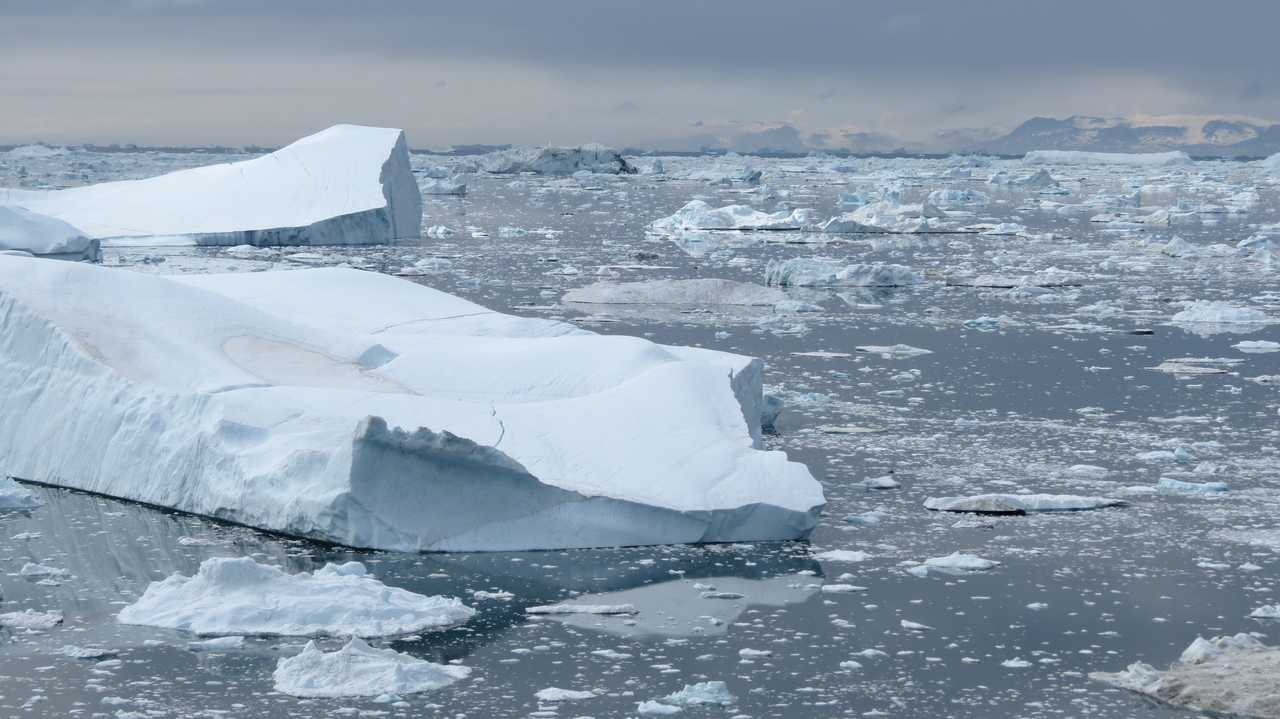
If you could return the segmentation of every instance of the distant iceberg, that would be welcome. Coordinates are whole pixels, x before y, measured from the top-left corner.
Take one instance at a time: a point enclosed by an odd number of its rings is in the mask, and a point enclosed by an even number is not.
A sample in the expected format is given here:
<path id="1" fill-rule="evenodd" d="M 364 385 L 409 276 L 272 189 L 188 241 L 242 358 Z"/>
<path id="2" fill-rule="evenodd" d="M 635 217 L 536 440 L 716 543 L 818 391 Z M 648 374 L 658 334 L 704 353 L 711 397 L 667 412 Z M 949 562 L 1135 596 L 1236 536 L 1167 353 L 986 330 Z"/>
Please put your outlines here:
<path id="1" fill-rule="evenodd" d="M 1078 164 L 1111 165 L 1146 167 L 1158 167 L 1190 164 L 1192 160 L 1187 153 L 1180 151 L 1149 153 L 1118 153 L 1079 151 L 1044 150 L 1027 152 L 1023 159 L 1024 164 Z"/>
<path id="2" fill-rule="evenodd" d="M 403 279 L 348 269 L 163 277 L 79 263 L 0 256 L 0 451 L 0 473 L 70 487 L 352 546 L 401 550 L 502 550 L 800 538 L 811 532 L 824 501 L 820 485 L 803 465 L 788 461 L 783 452 L 761 450 L 762 366 L 759 360 L 711 350 L 663 346 L 638 338 L 596 335 L 559 322 L 504 315 Z"/>
<path id="3" fill-rule="evenodd" d="M 149 244 L 180 243 L 237 246 L 382 244 L 399 239 L 418 239 L 421 227 L 422 200 L 411 170 L 404 133 L 399 129 L 336 125 L 260 158 L 183 170 L 142 180 L 112 182 L 53 191 L 0 189 L 0 205 L 15 205 L 64 221 L 106 244 Z"/>
<path id="4" fill-rule="evenodd" d="M 616 149 L 599 144 L 586 144 L 573 147 L 519 147 L 493 153 L 485 157 L 482 162 L 483 170 L 495 174 L 513 174 L 527 172 L 545 175 L 570 175 L 582 171 L 604 174 L 636 174 L 639 170 L 630 164 Z"/>
<path id="5" fill-rule="evenodd" d="M 783 210 L 772 214 L 744 205 L 730 205 L 716 208 L 702 200 L 692 200 L 671 215 L 651 222 L 650 229 L 655 233 L 670 234 L 688 231 L 732 231 L 736 230 L 767 231 L 797 231 L 813 224 L 816 217 L 811 209 Z"/>

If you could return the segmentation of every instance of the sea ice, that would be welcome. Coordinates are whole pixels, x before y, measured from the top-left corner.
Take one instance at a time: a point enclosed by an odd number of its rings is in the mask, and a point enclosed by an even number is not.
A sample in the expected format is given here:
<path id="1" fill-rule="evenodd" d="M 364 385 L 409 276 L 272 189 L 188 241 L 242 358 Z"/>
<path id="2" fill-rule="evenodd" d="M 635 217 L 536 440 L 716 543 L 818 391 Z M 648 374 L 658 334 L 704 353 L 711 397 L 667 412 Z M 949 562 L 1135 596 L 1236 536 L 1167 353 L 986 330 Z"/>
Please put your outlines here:
<path id="1" fill-rule="evenodd" d="M 0 511 L 9 510 L 29 510 L 40 506 L 42 502 L 32 491 L 16 482 L 11 478 L 5 477 L 0 479 Z"/>
<path id="2" fill-rule="evenodd" d="M 471 670 L 462 666 L 437 664 L 389 649 L 376 649 L 359 638 L 352 638 L 345 646 L 335 652 L 325 652 L 310 640 L 299 654 L 279 660 L 273 675 L 275 691 L 298 697 L 319 698 L 398 695 L 430 691 L 442 688 L 467 677 Z"/>
<path id="3" fill-rule="evenodd" d="M 41 611 L 30 609 L 20 611 L 0 613 L 0 626 L 28 630 L 40 630 L 49 629 L 63 622 L 63 614 L 58 611 Z"/>
<path id="4" fill-rule="evenodd" d="M 847 265 L 836 260 L 820 258 L 794 258 L 780 261 L 770 261 L 766 267 L 766 285 L 811 287 L 826 286 L 891 287 L 917 284 L 922 280 L 913 270 L 903 265 L 883 263 L 871 263 Z"/>
<path id="5" fill-rule="evenodd" d="M 731 205 L 715 208 L 702 200 L 692 200 L 672 215 L 656 220 L 649 226 L 654 233 L 671 234 L 687 231 L 715 231 L 748 230 L 762 231 L 799 230 L 812 224 L 814 219 L 812 211 L 804 209 L 784 210 L 774 213 L 763 212 L 746 205 Z"/>
<path id="6" fill-rule="evenodd" d="M 1184 309 L 1173 315 L 1172 321 L 1176 323 L 1244 324 L 1257 323 L 1265 323 L 1269 321 L 1266 313 L 1259 309 L 1234 305 L 1230 303 L 1217 301 L 1194 301 Z"/>
<path id="7" fill-rule="evenodd" d="M 347 269 L 165 277 L 81 264 L 0 255 L 0 472 L 353 546 L 406 550 L 500 550 L 798 538 L 810 533 L 823 502 L 821 487 L 804 466 L 761 447 L 762 365 L 759 360 L 711 350 L 662 346 L 639 338 L 594 335 L 562 322 L 509 316 L 402 279 Z"/>
<path id="8" fill-rule="evenodd" d="M 957 551 L 948 556 L 927 559 L 922 565 L 928 568 L 942 571 L 963 573 L 989 570 L 999 566 L 999 562 L 983 558 L 976 555 L 963 553 Z"/>
<path id="9" fill-rule="evenodd" d="M 540 701 L 553 703 L 584 700 L 594 698 L 596 695 L 591 691 L 579 690 L 572 690 L 553 687 L 549 687 L 536 692 L 535 697 Z"/>
<path id="10" fill-rule="evenodd" d="M 421 197 L 411 170 L 404 133 L 399 129 L 336 125 L 264 156 L 247 161 L 204 166 L 141 180 L 113 182 L 53 191 L 0 189 L 0 205 L 15 205 L 68 222 L 95 240 L 146 239 L 162 242 L 182 241 L 216 245 L 323 245 L 387 243 L 400 238 L 419 238 L 422 213 Z"/>
<path id="11" fill-rule="evenodd" d="M 87 238 L 86 233 L 62 220 L 36 213 L 22 207 L 0 205 L 0 251 L 24 252 L 37 256 L 65 259 L 96 261 L 100 259 L 100 244 L 98 240 Z M 1 202 L 4 194 L 0 194 Z"/>
<path id="12" fill-rule="evenodd" d="M 624 283 L 601 282 L 567 291 L 561 299 L 565 302 L 596 304 L 678 304 L 704 306 L 715 305 L 775 305 L 788 299 L 786 294 L 780 290 L 754 284 L 721 279 L 699 278 L 695 279 L 665 279 Z"/>
<path id="13" fill-rule="evenodd" d="M 1105 165 L 1135 167 L 1162 167 L 1191 164 L 1191 158 L 1183 151 L 1158 152 L 1154 153 L 1119 153 L 1053 150 L 1029 151 L 1023 157 L 1024 164 L 1033 165 L 1055 164 L 1072 165 L 1086 164 L 1091 165 Z"/>
<path id="14" fill-rule="evenodd" d="M 984 494 L 964 497 L 956 497 L 928 498 L 924 503 L 925 508 L 936 511 L 981 513 L 986 514 L 1023 514 L 1033 512 L 1064 511 L 1077 511 L 1124 505 L 1122 500 L 1103 497 L 1066 495 L 1030 494 Z"/>
<path id="15" fill-rule="evenodd" d="M 1156 490 L 1162 494 L 1186 494 L 1195 495 L 1216 494 L 1228 491 L 1228 485 L 1223 482 L 1189 482 L 1166 477 L 1161 477 L 1156 486 Z"/>
<path id="16" fill-rule="evenodd" d="M 211 558 L 204 561 L 193 577 L 176 573 L 164 580 L 151 583 L 139 600 L 121 610 L 117 620 L 122 623 L 172 628 L 204 635 L 247 635 L 380 637 L 449 628 L 466 622 L 476 613 L 454 598 L 422 595 L 386 585 L 367 574 L 361 563 L 328 564 L 312 573 L 288 574 L 280 569 L 245 558 Z"/>

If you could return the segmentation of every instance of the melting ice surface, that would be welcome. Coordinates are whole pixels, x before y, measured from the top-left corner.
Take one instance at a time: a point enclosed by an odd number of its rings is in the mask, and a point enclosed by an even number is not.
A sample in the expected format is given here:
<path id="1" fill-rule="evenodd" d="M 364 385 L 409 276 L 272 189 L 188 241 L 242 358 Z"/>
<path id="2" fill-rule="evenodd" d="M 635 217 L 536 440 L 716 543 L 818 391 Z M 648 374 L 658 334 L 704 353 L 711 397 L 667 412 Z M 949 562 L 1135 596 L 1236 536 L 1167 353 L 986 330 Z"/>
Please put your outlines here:
<path id="1" fill-rule="evenodd" d="M 1 715 L 150 712 L 195 717 L 218 711 L 268 717 L 336 717 L 362 711 L 398 716 L 634 716 L 641 701 L 659 704 L 689 687 L 723 681 L 733 707 L 683 706 L 683 716 L 1179 717 L 1187 714 L 1087 678 L 1141 662 L 1163 671 L 1197 638 L 1253 632 L 1264 646 L 1280 645 L 1280 622 L 1250 613 L 1277 604 L 1280 492 L 1280 353 L 1246 353 L 1235 344 L 1280 341 L 1275 181 L 1258 163 L 1202 162 L 1160 165 L 958 160 L 662 158 L 662 175 L 489 175 L 475 159 L 413 156 L 413 170 L 462 177 L 468 195 L 427 197 L 422 241 L 361 248 L 106 247 L 107 267 L 165 275 L 347 265 L 404 277 L 504 313 L 573 323 L 596 332 L 763 357 L 766 390 L 785 405 L 763 444 L 811 467 L 829 501 L 809 544 L 767 543 L 459 555 L 352 552 L 63 490 L 28 487 L 34 508 L 0 511 L 2 614 L 24 613 L 0 630 Z M 291 574 L 359 560 L 380 582 L 425 596 L 456 597 L 478 613 L 461 627 L 367 643 L 437 665 L 470 668 L 469 675 L 431 692 L 310 702 L 273 691 L 278 662 L 301 653 L 306 640 L 247 636 L 239 646 L 192 648 L 189 632 L 118 624 L 118 613 L 171 573 L 192 576 L 205 558 L 247 556 Z M 1020 234 L 838 235 L 786 230 L 653 234 L 650 225 L 700 198 L 712 209 L 742 204 L 769 215 L 809 209 L 821 220 L 853 211 L 840 195 L 919 206 L 943 190 L 984 193 L 986 204 L 939 195 L 945 217 L 922 218 L 948 228 L 1020 224 Z M 705 302 L 562 304 L 565 291 L 605 283 L 714 278 L 765 287 L 768 263 L 814 260 L 908 268 L 919 281 L 899 287 L 773 287 L 789 300 L 753 305 Z M 0 185 L 35 187 L 135 179 L 209 162 L 207 154 L 90 155 L 76 150 L 60 155 L 0 159 Z M 1013 515 L 930 512 L 927 498 L 1066 494 L 1124 501 L 1124 506 Z M 1174 322 L 1174 315 L 1214 301 L 1264 314 L 1268 322 Z M 908 573 L 916 563 L 959 553 L 1000 563 L 987 571 Z M 633 606 L 633 614 L 530 615 L 526 608 L 559 604 Z M 1161 479 L 1197 485 L 1226 484 L 1228 492 L 1160 493 Z M 557 703 L 537 695 L 549 687 L 593 697 Z M 26 563 L 64 569 L 66 576 L 21 576 Z M 347 640 L 321 638 L 316 649 L 334 654 Z M 931 353 L 858 351 L 902 345 Z M 620 291 L 609 299 L 638 300 L 645 292 Z M 863 485 L 886 477 L 894 488 Z"/>

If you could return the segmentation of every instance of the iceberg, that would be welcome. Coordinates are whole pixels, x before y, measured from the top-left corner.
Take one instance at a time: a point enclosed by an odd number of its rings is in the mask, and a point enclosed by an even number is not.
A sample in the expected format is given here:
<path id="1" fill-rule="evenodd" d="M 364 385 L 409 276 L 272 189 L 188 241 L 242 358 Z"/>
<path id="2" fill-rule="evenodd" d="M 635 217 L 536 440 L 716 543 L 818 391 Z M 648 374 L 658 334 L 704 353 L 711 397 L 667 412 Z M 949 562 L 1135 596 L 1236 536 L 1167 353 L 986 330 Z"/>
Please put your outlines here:
<path id="1" fill-rule="evenodd" d="M 108 244 L 188 243 L 233 246 L 380 244 L 420 236 L 422 213 L 421 196 L 411 170 L 404 132 L 399 129 L 336 125 L 257 159 L 184 170 L 141 180 L 112 182 L 53 191 L 0 189 L 0 205 L 16 205 L 63 221 Z"/>
<path id="2" fill-rule="evenodd" d="M 780 290 L 754 284 L 720 279 L 701 278 L 678 280 L 666 279 L 624 283 L 601 282 L 567 291 L 562 298 L 564 302 L 591 304 L 655 304 L 710 305 L 774 305 L 787 299 L 786 294 Z"/>
<path id="3" fill-rule="evenodd" d="M 1230 303 L 1218 301 L 1194 301 L 1184 309 L 1173 315 L 1172 321 L 1176 323 L 1239 324 L 1266 323 L 1270 321 L 1266 313 L 1258 309 L 1234 305 Z"/>
<path id="4" fill-rule="evenodd" d="M 948 215 L 929 201 L 919 204 L 900 204 L 893 201 L 885 200 L 864 205 L 853 211 L 836 216 L 817 226 L 818 231 L 829 234 L 851 234 L 874 233 L 901 234 L 934 233 L 953 233 L 959 231 L 939 223 Z"/>
<path id="5" fill-rule="evenodd" d="M 1192 160 L 1188 154 L 1182 151 L 1176 151 L 1149 153 L 1121 153 L 1051 150 L 1027 152 L 1023 159 L 1024 164 L 1033 165 L 1058 164 L 1076 165 L 1081 164 L 1120 166 L 1131 167 L 1162 167 L 1191 164 Z"/>
<path id="6" fill-rule="evenodd" d="M 919 275 L 908 267 L 901 265 L 875 262 L 846 265 L 836 260 L 817 258 L 794 258 L 780 261 L 769 261 L 766 267 L 766 285 L 810 287 L 832 286 L 893 287 L 916 284 L 921 281 Z"/>
<path id="7" fill-rule="evenodd" d="M 422 181 L 419 186 L 420 192 L 425 195 L 452 195 L 461 196 L 467 194 L 467 186 L 461 177 L 454 176 L 446 178 L 428 178 Z"/>
<path id="8" fill-rule="evenodd" d="M 570 175 L 582 171 L 600 174 L 638 174 L 638 169 L 628 163 L 618 150 L 599 144 L 590 143 L 573 147 L 519 147 L 493 153 L 485 157 L 482 163 L 485 171 L 494 174 L 512 174 L 528 172 L 545 175 Z"/>
<path id="9" fill-rule="evenodd" d="M 1261 165 L 1264 171 L 1271 174 L 1280 174 L 1280 153 L 1276 153 L 1261 161 Z"/>
<path id="10" fill-rule="evenodd" d="M 273 676 L 275 690 L 288 695 L 307 698 L 328 698 L 412 694 L 440 689 L 469 676 L 471 669 L 462 666 L 437 664 L 389 649 L 376 649 L 358 638 L 353 638 L 338 651 L 324 652 L 311 640 L 298 655 L 279 660 Z"/>
<path id="11" fill-rule="evenodd" d="M 1173 706 L 1187 707 L 1222 715 L 1271 719 L 1280 718 L 1280 684 L 1275 681 L 1280 672 L 1280 648 L 1267 646 L 1248 634 L 1240 633 L 1233 636 L 1222 636 L 1207 640 L 1197 637 L 1172 666 L 1163 671 L 1142 662 L 1133 663 L 1123 671 L 1113 673 L 1091 672 L 1089 678 L 1123 689 L 1145 695 Z"/>
<path id="12" fill-rule="evenodd" d="M 403 279 L 341 267 L 240 274 L 160 276 L 77 263 L 0 255 L 0 474 L 68 487 L 350 546 L 409 551 L 473 551 L 791 539 L 809 535 L 824 501 L 821 486 L 803 465 L 761 448 L 762 362 L 713 350 L 662 346 L 640 338 L 595 335 L 562 322 L 509 316 Z"/>
<path id="13" fill-rule="evenodd" d="M 946 556 L 927 559 L 921 566 L 930 569 L 953 573 L 962 573 L 987 571 L 999 566 L 1000 562 L 986 559 L 976 555 L 964 553 L 958 551 Z"/>
<path id="14" fill-rule="evenodd" d="M 988 205 L 990 201 L 990 196 L 980 191 L 968 189 L 945 189 L 931 192 L 927 199 L 928 203 L 939 208 L 975 207 Z"/>
<path id="15" fill-rule="evenodd" d="M 986 494 L 963 497 L 928 498 L 924 503 L 925 509 L 936 511 L 977 513 L 982 514 L 1023 514 L 1035 512 L 1087 510 L 1124 505 L 1122 500 L 1103 497 L 1068 495 L 1028 494 Z"/>
<path id="16" fill-rule="evenodd" d="M 650 226 L 653 233 L 670 234 L 688 231 L 721 231 L 742 230 L 765 231 L 798 231 L 812 224 L 814 219 L 813 211 L 806 209 L 785 210 L 773 213 L 757 210 L 746 205 L 731 205 L 715 208 L 702 200 L 692 200 L 672 215 L 653 221 Z"/>
<path id="17" fill-rule="evenodd" d="M 48 258 L 96 261 L 101 260 L 100 243 L 96 240 L 88 238 L 84 232 L 61 220 L 33 212 L 22 207 L 0 205 L 0 251 L 24 253 Z"/>
<path id="18" fill-rule="evenodd" d="M 29 510 L 40 506 L 43 502 L 33 493 L 10 478 L 6 477 L 0 479 L 0 511 L 11 510 Z"/>
<path id="19" fill-rule="evenodd" d="M 170 628 L 207 636 L 336 636 L 379 637 L 450 628 L 467 622 L 476 612 L 452 597 L 426 596 L 386 585 L 369 575 L 362 563 L 328 564 L 312 573 L 289 574 L 280 569 L 243 558 L 207 558 L 192 577 L 176 573 L 161 581 L 152 582 L 137 601 L 125 607 L 118 615 L 119 623 Z"/>

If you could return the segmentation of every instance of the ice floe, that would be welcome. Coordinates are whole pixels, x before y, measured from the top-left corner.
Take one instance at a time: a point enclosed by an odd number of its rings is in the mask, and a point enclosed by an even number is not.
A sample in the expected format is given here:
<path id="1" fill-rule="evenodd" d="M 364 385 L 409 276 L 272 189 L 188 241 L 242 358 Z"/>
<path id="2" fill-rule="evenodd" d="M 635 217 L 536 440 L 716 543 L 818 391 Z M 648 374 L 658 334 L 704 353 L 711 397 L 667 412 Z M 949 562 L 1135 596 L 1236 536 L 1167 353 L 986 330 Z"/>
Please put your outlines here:
<path id="1" fill-rule="evenodd" d="M 308 642 L 299 654 L 279 660 L 273 676 L 275 690 L 292 696 L 312 698 L 354 697 L 409 694 L 437 690 L 469 676 L 471 670 L 463 666 L 437 664 L 389 649 L 373 648 L 359 638 L 353 638 L 337 651 L 325 652 L 312 641 Z"/>
<path id="2" fill-rule="evenodd" d="M 312 573 L 289 574 L 280 569 L 245 558 L 208 558 L 191 577 L 176 573 L 163 580 L 151 583 L 141 597 L 119 612 L 118 622 L 185 630 L 201 635 L 337 636 L 378 637 L 449 628 L 467 622 L 476 612 L 454 598 L 423 595 L 389 586 L 368 575 L 362 563 L 328 564 Z"/>
<path id="3" fill-rule="evenodd" d="M 727 305 L 775 305 L 788 299 L 786 294 L 777 289 L 754 284 L 713 278 L 694 279 L 666 279 L 623 283 L 601 282 L 567 291 L 561 299 L 565 302 L 592 304 L 676 304 L 702 306 Z"/>
<path id="4" fill-rule="evenodd" d="M 1034 512 L 1073 511 L 1087 510 L 1124 505 L 1122 500 L 1112 498 L 1091 496 L 1036 494 L 985 494 L 972 496 L 929 498 L 924 501 L 925 508 L 933 511 L 962 512 L 988 514 L 1022 514 Z"/>
<path id="5" fill-rule="evenodd" d="M 714 207 L 702 200 L 692 200 L 671 215 L 651 222 L 650 228 L 654 233 L 668 234 L 689 231 L 724 231 L 739 230 L 770 231 L 799 230 L 813 223 L 814 217 L 812 211 L 803 209 L 787 210 L 771 213 L 758 210 L 746 205 L 733 205 Z"/>
<path id="6" fill-rule="evenodd" d="M 781 286 L 817 287 L 834 286 L 879 287 L 892 287 L 916 284 L 922 280 L 917 273 L 903 265 L 877 262 L 873 263 L 846 264 L 837 260 L 820 258 L 794 258 L 786 260 L 768 262 L 765 274 L 766 284 Z"/>

